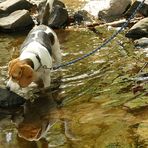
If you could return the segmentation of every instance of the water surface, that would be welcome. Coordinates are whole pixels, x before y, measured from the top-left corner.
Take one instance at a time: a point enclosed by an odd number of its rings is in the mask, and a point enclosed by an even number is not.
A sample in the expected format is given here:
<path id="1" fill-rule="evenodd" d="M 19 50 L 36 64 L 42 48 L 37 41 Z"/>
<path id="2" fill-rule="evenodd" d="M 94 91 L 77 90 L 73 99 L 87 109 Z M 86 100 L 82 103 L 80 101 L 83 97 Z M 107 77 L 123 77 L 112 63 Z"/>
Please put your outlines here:
<path id="1" fill-rule="evenodd" d="M 40 93 L 34 95 L 34 101 L 27 101 L 25 105 L 19 108 L 5 109 L 0 109 L 1 113 L 0 122 L 0 148 L 45 148 L 49 147 L 64 148 L 146 148 L 148 143 L 145 135 L 140 131 L 139 124 L 143 122 L 142 126 L 144 131 L 147 131 L 147 124 L 143 121 L 147 121 L 148 116 L 147 111 L 147 105 L 146 101 L 148 84 L 144 82 L 141 83 L 142 89 L 135 91 L 134 90 L 138 84 L 133 79 L 138 77 L 140 74 L 148 72 L 146 67 L 139 73 L 140 70 L 146 61 L 147 60 L 146 55 L 142 50 L 136 49 L 131 41 L 124 37 L 124 32 L 118 35 L 112 42 L 93 55 L 73 65 L 60 69 L 61 72 L 57 71 L 53 72 L 52 79 L 53 79 L 52 86 L 54 88 L 44 94 Z M 78 28 L 77 26 L 73 26 L 65 29 L 66 30 L 56 30 L 57 33 L 60 40 L 63 57 L 63 63 L 81 56 L 89 52 L 103 43 L 115 30 L 109 30 L 104 27 L 97 27 L 97 30 L 101 33 L 98 35 L 86 28 Z M 4 34 L 0 33 L 0 45 L 1 49 L 0 58 L 1 73 L 0 77 L 1 83 L 1 87 L 5 87 L 5 81 L 7 73 L 7 65 L 10 59 L 18 55 L 20 45 L 25 38 L 27 33 L 9 34 Z M 65 1 L 71 9 L 78 8 L 78 1 Z M 139 100 L 145 100 L 139 106 L 135 104 Z M 57 104 L 54 100 L 62 101 L 62 104 Z M 61 79 L 59 79 L 59 73 L 61 73 Z"/>

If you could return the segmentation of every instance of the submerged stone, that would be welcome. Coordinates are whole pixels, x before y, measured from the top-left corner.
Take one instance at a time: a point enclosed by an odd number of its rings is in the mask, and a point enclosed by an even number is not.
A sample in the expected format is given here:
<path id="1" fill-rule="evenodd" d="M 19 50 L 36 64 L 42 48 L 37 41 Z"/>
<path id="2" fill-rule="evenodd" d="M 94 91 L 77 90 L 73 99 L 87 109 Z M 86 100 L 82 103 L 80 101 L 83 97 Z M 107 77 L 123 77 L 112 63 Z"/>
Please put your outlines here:
<path id="1" fill-rule="evenodd" d="M 148 106 L 148 100 L 146 96 L 144 97 L 138 98 L 131 101 L 125 104 L 125 106 L 132 110 L 134 110 L 142 108 Z"/>
<path id="2" fill-rule="evenodd" d="M 4 108 L 9 107 L 16 107 L 24 104 L 25 103 L 25 99 L 22 97 L 13 92 L 6 89 L 0 88 L 0 107 Z"/>
<path id="3" fill-rule="evenodd" d="M 144 143 L 147 148 L 148 144 L 148 120 L 146 120 L 142 121 L 139 125 L 137 131 L 138 136 L 139 134 L 139 140 L 143 142 L 144 142 Z"/>

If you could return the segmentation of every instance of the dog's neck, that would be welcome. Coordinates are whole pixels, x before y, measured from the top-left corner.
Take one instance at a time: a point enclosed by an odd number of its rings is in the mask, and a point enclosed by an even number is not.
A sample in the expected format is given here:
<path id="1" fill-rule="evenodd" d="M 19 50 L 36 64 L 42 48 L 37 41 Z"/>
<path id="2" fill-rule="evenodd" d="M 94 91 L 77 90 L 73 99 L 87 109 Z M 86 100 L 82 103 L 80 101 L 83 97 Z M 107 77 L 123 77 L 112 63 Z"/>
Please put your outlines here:
<path id="1" fill-rule="evenodd" d="M 34 68 L 32 69 L 37 70 L 41 65 L 40 57 L 39 59 L 37 55 L 36 54 L 36 53 L 28 51 L 24 51 L 24 53 L 23 51 L 19 58 L 21 61 L 24 60 L 26 61 L 28 59 L 30 60 L 26 62 L 28 62 L 29 65 L 34 65 Z"/>

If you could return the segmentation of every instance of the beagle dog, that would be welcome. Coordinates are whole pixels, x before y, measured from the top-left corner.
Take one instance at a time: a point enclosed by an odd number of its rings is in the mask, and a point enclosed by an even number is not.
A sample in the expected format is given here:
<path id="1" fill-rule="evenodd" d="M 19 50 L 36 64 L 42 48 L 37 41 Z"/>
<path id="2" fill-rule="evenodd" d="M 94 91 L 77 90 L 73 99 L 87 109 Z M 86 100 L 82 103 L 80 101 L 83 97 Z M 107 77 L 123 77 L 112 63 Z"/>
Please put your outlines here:
<path id="1" fill-rule="evenodd" d="M 36 26 L 31 30 L 26 39 L 22 45 L 20 50 L 21 54 L 20 55 L 17 59 L 14 59 L 8 63 L 8 73 L 9 79 L 7 83 L 7 88 L 12 91 L 18 90 L 20 88 L 25 88 L 29 86 L 34 81 L 37 85 L 41 84 L 40 82 L 42 82 L 41 86 L 45 88 L 50 86 L 51 79 L 50 77 L 51 69 L 53 66 L 53 61 L 56 65 L 60 65 L 61 61 L 61 52 L 59 42 L 57 37 L 54 31 L 47 26 L 45 25 L 38 25 L 40 26 Z"/>

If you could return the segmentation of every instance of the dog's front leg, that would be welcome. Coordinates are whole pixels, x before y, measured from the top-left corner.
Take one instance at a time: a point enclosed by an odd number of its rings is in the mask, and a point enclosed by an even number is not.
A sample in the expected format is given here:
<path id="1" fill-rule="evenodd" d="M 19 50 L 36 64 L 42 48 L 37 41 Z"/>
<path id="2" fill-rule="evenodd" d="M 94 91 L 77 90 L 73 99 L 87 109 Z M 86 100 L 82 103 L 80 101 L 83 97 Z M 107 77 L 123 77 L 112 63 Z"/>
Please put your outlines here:
<path id="1" fill-rule="evenodd" d="M 44 88 L 48 88 L 49 87 L 51 83 L 50 70 L 44 70 L 43 78 L 42 78 L 44 86 Z"/>

